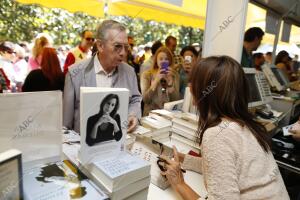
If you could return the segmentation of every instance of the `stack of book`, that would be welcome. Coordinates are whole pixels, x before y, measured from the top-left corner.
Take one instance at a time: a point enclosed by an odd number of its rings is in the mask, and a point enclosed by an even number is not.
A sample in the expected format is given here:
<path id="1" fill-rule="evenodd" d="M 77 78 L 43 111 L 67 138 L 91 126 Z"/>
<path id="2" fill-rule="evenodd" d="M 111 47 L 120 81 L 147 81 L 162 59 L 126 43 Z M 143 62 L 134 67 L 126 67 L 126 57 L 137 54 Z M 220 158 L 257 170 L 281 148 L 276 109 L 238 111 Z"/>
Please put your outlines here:
<path id="1" fill-rule="evenodd" d="M 125 147 L 133 145 L 134 137 L 127 135 L 129 94 L 129 90 L 122 88 L 94 88 L 80 87 L 80 147 L 78 157 L 79 162 L 87 176 L 95 182 L 112 200 L 131 199 L 146 199 L 150 182 L 150 164 L 138 157 L 130 154 L 125 151 Z"/>
<path id="2" fill-rule="evenodd" d="M 102 188 L 106 191 L 108 195 L 112 200 L 129 199 L 136 198 L 137 194 L 142 199 L 147 199 L 149 184 L 150 186 L 150 170 L 151 166 L 149 163 L 138 157 L 130 154 L 126 152 L 122 152 L 114 157 L 111 156 L 95 162 L 91 164 L 86 167 L 95 182 Z"/>
<path id="3" fill-rule="evenodd" d="M 142 126 L 151 130 L 151 134 L 150 132 L 149 135 L 151 137 L 165 137 L 169 136 L 171 129 L 172 125 L 172 121 L 158 115 L 151 113 L 150 112 L 149 116 L 143 117 L 141 120 L 141 122 Z M 144 136 L 147 136 L 147 134 L 144 134 Z"/>
<path id="4" fill-rule="evenodd" d="M 132 134 L 130 135 L 127 134 L 126 137 L 126 149 L 130 149 L 130 147 L 134 144 L 135 140 L 135 135 Z"/>
<path id="5" fill-rule="evenodd" d="M 75 144 L 63 143 L 63 151 L 65 158 L 70 160 L 73 163 L 99 187 L 108 196 L 113 200 L 117 200 L 124 199 L 128 200 L 143 199 L 147 199 L 149 184 L 150 186 L 150 165 L 146 162 L 141 159 L 124 152 L 122 152 L 116 157 L 108 157 L 100 161 L 88 166 L 83 165 L 78 158 L 78 152 L 80 149 L 80 145 Z M 109 164 L 113 164 L 109 167 Z"/>
<path id="6" fill-rule="evenodd" d="M 195 148 L 200 149 L 199 145 L 196 144 L 196 142 L 198 138 L 197 133 L 198 127 L 197 123 L 197 119 L 196 115 L 188 113 L 184 113 L 179 117 L 181 118 L 173 118 L 172 123 L 172 138 L 173 138 Z"/>
<path id="7" fill-rule="evenodd" d="M 169 120 L 171 120 L 175 117 L 181 114 L 180 112 L 173 112 L 163 109 L 158 109 L 150 111 L 150 114 L 155 114 L 165 118 Z"/>
<path id="8" fill-rule="evenodd" d="M 151 130 L 142 126 L 138 125 L 136 129 L 132 132 L 132 134 L 140 136 L 146 136 L 150 137 L 150 136 L 152 132 Z"/>

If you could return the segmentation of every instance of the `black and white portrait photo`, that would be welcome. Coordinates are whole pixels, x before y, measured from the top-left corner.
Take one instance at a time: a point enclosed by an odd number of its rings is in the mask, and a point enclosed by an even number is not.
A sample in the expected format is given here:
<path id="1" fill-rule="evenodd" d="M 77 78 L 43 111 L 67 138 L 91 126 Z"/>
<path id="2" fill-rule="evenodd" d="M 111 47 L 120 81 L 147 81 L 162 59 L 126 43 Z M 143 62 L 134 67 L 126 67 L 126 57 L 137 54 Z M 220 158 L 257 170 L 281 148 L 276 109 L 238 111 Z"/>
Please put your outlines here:
<path id="1" fill-rule="evenodd" d="M 118 110 L 120 105 L 120 101 L 118 95 L 114 94 L 108 94 L 102 101 L 100 105 L 100 109 L 98 113 L 94 115 L 89 117 L 87 121 L 86 132 L 86 142 L 89 146 L 106 141 L 110 141 L 113 140 L 118 141 L 122 138 L 121 121 L 119 113 L 118 115 Z"/>

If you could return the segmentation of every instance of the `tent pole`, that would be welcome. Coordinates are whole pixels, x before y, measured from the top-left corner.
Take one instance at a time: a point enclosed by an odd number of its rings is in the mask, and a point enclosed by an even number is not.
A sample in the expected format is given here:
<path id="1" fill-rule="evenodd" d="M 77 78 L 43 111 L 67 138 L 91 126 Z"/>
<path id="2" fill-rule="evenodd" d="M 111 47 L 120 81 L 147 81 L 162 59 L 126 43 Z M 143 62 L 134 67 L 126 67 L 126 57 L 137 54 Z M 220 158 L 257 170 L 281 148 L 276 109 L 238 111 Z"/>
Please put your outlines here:
<path id="1" fill-rule="evenodd" d="M 204 38 L 203 53 L 203 57 L 214 55 L 227 55 L 232 57 L 239 62 L 241 61 L 242 50 L 243 44 L 243 39 L 245 27 L 247 12 L 248 4 L 248 0 L 228 0 L 224 1 L 216 0 L 208 0 L 207 3 L 206 20 L 205 25 Z"/>
<path id="2" fill-rule="evenodd" d="M 277 20 L 276 32 L 274 41 L 273 45 L 272 60 L 272 64 L 275 64 L 276 52 L 279 39 L 279 36 L 282 22 L 282 18 L 281 18 Z"/>

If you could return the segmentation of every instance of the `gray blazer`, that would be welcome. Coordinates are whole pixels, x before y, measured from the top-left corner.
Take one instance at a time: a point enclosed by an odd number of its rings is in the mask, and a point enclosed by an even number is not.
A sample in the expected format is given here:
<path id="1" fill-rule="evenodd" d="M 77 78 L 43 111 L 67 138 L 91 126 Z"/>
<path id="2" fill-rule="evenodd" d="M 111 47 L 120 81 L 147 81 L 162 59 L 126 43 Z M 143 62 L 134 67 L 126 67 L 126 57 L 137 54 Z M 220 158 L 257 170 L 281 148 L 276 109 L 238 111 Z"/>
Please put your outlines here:
<path id="1" fill-rule="evenodd" d="M 73 64 L 69 69 L 69 71 L 66 75 L 65 80 L 64 92 L 63 105 L 63 125 L 68 128 L 80 133 L 80 87 L 96 87 L 96 78 L 94 66 L 94 59 L 98 59 L 97 56 L 93 56 L 92 58 L 86 59 L 78 63 Z M 138 118 L 142 117 L 141 116 L 141 102 L 142 98 L 140 92 L 138 91 L 138 87 L 136 75 L 132 67 L 125 63 L 121 63 L 116 69 L 113 75 L 112 80 L 112 88 L 126 88 L 130 91 L 129 94 L 129 115 L 134 115 Z"/>

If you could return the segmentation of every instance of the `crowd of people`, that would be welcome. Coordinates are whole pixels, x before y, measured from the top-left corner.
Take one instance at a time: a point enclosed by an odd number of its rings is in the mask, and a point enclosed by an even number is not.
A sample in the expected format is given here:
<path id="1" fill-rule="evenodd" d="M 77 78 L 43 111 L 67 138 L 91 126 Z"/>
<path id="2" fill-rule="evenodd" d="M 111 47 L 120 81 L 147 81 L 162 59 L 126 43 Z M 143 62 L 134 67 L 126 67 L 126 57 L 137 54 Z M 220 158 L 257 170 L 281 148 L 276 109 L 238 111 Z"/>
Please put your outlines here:
<path id="1" fill-rule="evenodd" d="M 100 53 L 94 33 L 88 29 L 79 34 L 81 39 L 79 44 L 74 48 L 66 50 L 63 46 L 55 49 L 49 36 L 40 34 L 34 41 L 30 51 L 27 44 L 15 44 L 7 41 L 0 43 L 0 70 L 1 68 L 0 78 L 1 82 L 0 87 L 0 92 L 26 92 L 56 90 L 64 90 L 65 84 L 64 80 L 70 68 L 75 63 L 91 58 Z M 122 58 L 122 62 L 126 63 L 133 68 L 138 82 L 138 88 L 142 95 L 143 115 L 148 114 L 150 110 L 162 108 L 166 102 L 182 99 L 184 95 L 185 89 L 188 85 L 189 73 L 199 56 L 199 48 L 197 51 L 195 46 L 186 46 L 181 50 L 180 54 L 176 54 L 177 40 L 174 36 L 169 36 L 163 41 L 158 40 L 138 47 L 135 43 L 133 36 L 128 36 L 126 40 L 126 54 Z M 122 46 L 118 44 L 114 46 L 114 50 L 118 51 L 122 51 Z M 104 70 L 106 76 L 107 71 Z"/>
<path id="2" fill-rule="evenodd" d="M 147 46 L 142 53 L 134 51 L 134 38 L 127 35 L 125 26 L 113 20 L 104 20 L 94 33 L 90 31 L 84 31 L 81 35 L 82 39 L 79 45 L 70 51 L 67 55 L 63 66 L 61 57 L 46 37 L 36 38 L 32 52 L 27 63 L 25 54 L 20 53 L 21 45 L 15 45 L 9 42 L 2 42 L 0 46 L 0 90 L 16 92 L 55 90 L 63 90 L 63 125 L 67 128 L 80 132 L 80 87 L 100 87 L 127 88 L 129 91 L 128 119 L 128 133 L 135 129 L 142 114 L 147 115 L 150 110 L 163 108 L 164 103 L 182 98 L 186 88 L 189 84 L 199 115 L 197 137 L 197 141 L 202 148 L 201 157 L 195 157 L 178 153 L 174 147 L 174 160 L 162 156 L 166 163 L 166 169 L 163 173 L 176 191 L 185 199 L 202 199 L 185 183 L 181 170 L 181 165 L 198 172 L 203 173 L 205 185 L 208 192 L 208 199 L 283 199 L 289 199 L 288 195 L 277 165 L 270 150 L 270 141 L 264 127 L 254 120 L 254 116 L 248 111 L 248 94 L 249 88 L 242 67 L 254 67 L 258 69 L 261 64 L 262 55 L 251 55 L 259 46 L 264 34 L 260 28 L 253 28 L 246 31 L 243 49 L 242 64 L 227 56 L 217 56 L 205 58 L 201 58 L 201 54 L 194 46 L 187 46 L 181 49 L 180 54 L 176 54 L 177 40 L 174 36 L 169 36 L 163 41 L 155 41 L 151 47 Z M 289 70 L 288 65 L 289 60 L 284 53 L 279 53 L 276 58 L 277 67 Z M 104 109 L 112 110 L 118 106 L 118 99 L 114 97 L 109 97 L 107 105 L 101 106 L 99 113 Z M 104 139 L 99 137 L 96 129 L 90 128 L 90 133 L 89 145 Z M 113 128 L 116 133 L 121 130 L 116 116 L 107 116 L 111 121 L 115 121 Z M 89 119 L 89 127 L 101 120 L 100 114 Z M 214 82 L 214 90 L 203 98 L 202 94 Z M 220 131 L 220 126 L 227 128 Z M 142 101 L 144 106 L 142 111 L 141 107 Z"/>

